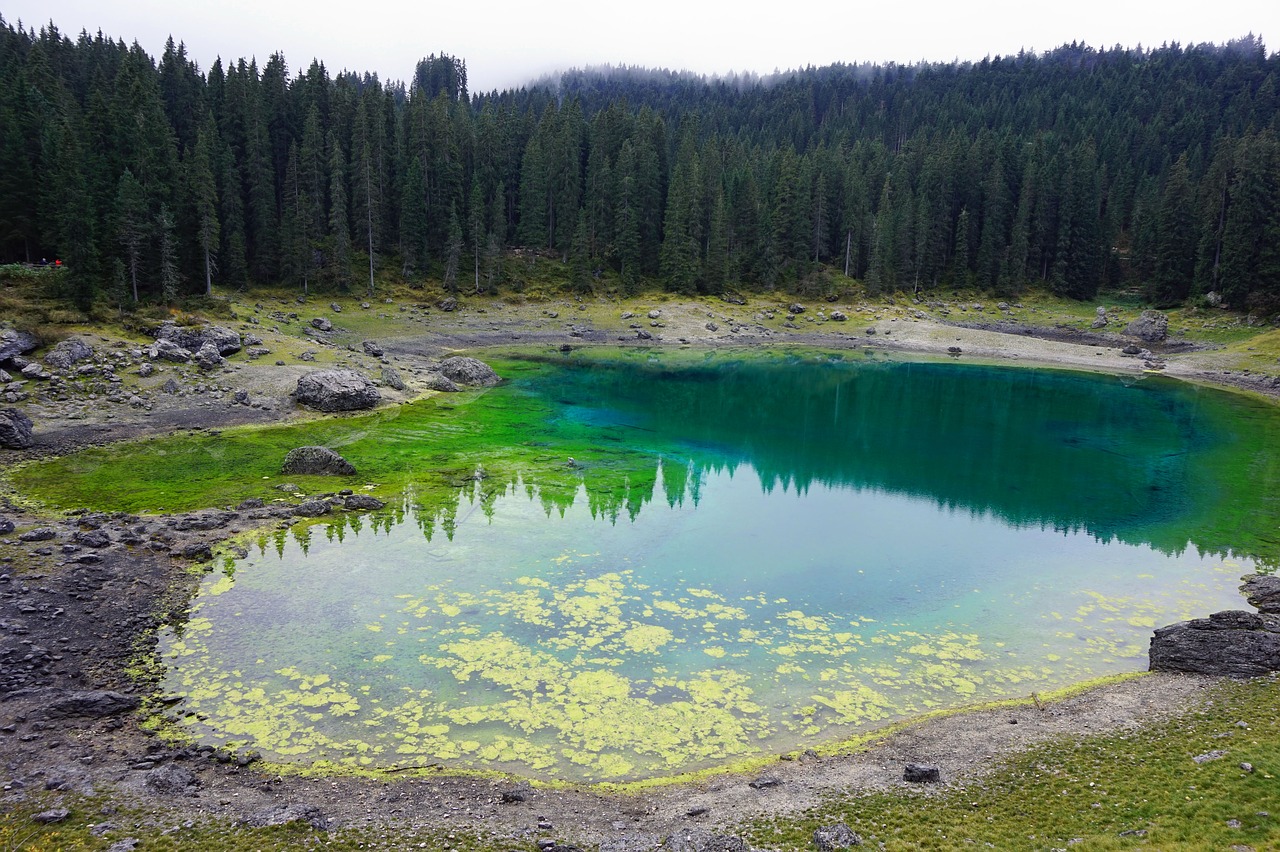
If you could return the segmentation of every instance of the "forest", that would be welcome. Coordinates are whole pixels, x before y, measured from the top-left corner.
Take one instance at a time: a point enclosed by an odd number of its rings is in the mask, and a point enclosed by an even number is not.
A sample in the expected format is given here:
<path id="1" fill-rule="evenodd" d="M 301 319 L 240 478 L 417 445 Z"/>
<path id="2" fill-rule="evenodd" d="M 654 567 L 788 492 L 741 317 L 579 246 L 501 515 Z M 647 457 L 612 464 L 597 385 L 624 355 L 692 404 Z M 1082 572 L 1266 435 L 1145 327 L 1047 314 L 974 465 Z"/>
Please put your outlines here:
<path id="1" fill-rule="evenodd" d="M 1199 299 L 1265 315 L 1280 311 L 1280 60 L 1252 35 L 1224 44 L 1097 49 L 1074 43 L 1046 52 L 942 64 L 838 65 L 730 80 L 629 68 L 573 71 L 511 91 L 470 93 L 465 61 L 448 55 L 423 58 L 405 83 L 347 71 L 332 75 L 318 60 L 295 74 L 282 55 L 199 67 L 171 37 L 160 59 L 101 34 L 67 37 L 51 23 L 36 31 L 0 19 L 0 263 L 62 262 L 57 294 L 80 305 L 173 302 L 214 288 L 290 287 L 302 292 L 370 292 L 384 280 L 466 294 L 521 289 L 511 258 L 556 258 L 574 292 L 660 290 L 687 295 L 775 289 L 820 296 L 855 278 L 871 294 L 962 286 L 1009 297 L 1035 285 L 1081 300 L 1119 289 L 1164 307 Z"/>

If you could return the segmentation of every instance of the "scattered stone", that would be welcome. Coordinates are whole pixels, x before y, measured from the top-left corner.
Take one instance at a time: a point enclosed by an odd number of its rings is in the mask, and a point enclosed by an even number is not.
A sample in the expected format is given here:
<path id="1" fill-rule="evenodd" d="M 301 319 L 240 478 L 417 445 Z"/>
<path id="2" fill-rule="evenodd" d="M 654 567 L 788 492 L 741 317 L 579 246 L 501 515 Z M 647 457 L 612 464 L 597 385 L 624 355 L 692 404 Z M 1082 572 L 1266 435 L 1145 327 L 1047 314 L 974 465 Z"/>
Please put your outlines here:
<path id="1" fill-rule="evenodd" d="M 55 369 L 65 370 L 76 364 L 93 358 L 93 351 L 88 345 L 78 338 L 69 338 L 58 343 L 53 348 L 43 359 L 46 365 Z"/>
<path id="2" fill-rule="evenodd" d="M 877 332 L 876 327 L 868 327 L 866 330 L 866 336 L 874 336 Z"/>
<path id="3" fill-rule="evenodd" d="M 1197 764 L 1202 764 L 1218 760 L 1226 756 L 1228 752 L 1224 750 L 1213 750 L 1208 752 L 1192 757 L 1193 762 Z"/>
<path id="4" fill-rule="evenodd" d="M 137 838 L 127 838 L 118 841 L 107 848 L 106 852 L 132 852 L 137 849 L 140 842 Z"/>
<path id="5" fill-rule="evenodd" d="M 833 852 L 833 850 L 849 848 L 862 845 L 862 839 L 860 835 L 853 831 L 844 822 L 816 828 L 813 837 L 815 845 L 819 852 Z"/>
<path id="6" fill-rule="evenodd" d="M 68 819 L 71 814 L 70 810 L 65 808 L 56 808 L 37 813 L 31 817 L 34 822 L 47 825 L 60 823 Z"/>
<path id="7" fill-rule="evenodd" d="M 184 794 L 189 788 L 198 786 L 198 782 L 191 770 L 173 763 L 168 763 L 147 771 L 144 781 L 144 787 L 158 794 L 165 795 Z"/>
<path id="8" fill-rule="evenodd" d="M 501 378 L 486 364 L 478 359 L 464 356 L 455 356 L 446 359 L 440 363 L 436 371 L 457 384 L 470 386 L 491 387 L 495 386 L 501 382 Z"/>
<path id="9" fill-rule="evenodd" d="M 384 384 L 393 389 L 400 392 L 405 392 L 407 387 L 401 375 L 395 368 L 388 366 L 384 366 L 381 371 L 381 377 Z"/>
<path id="10" fill-rule="evenodd" d="M 169 378 L 160 389 L 165 393 L 172 395 L 179 393 L 180 389 L 179 383 L 174 378 Z"/>
<path id="11" fill-rule="evenodd" d="M 782 783 L 781 779 L 772 775 L 762 775 L 751 781 L 748 786 L 754 789 L 765 789 L 780 786 Z"/>
<path id="12" fill-rule="evenodd" d="M 725 291 L 720 296 L 721 300 L 727 303 L 741 306 L 746 304 L 745 298 L 741 295 L 732 291 Z"/>
<path id="13" fill-rule="evenodd" d="M 661 315 L 661 311 L 657 309 L 654 309 L 649 311 L 647 315 L 649 319 L 654 320 L 658 319 Z"/>
<path id="14" fill-rule="evenodd" d="M 385 506 L 384 502 L 369 495 L 357 494 L 354 494 L 344 497 L 344 508 L 348 510 L 353 510 L 364 511 L 381 509 Z"/>
<path id="15" fill-rule="evenodd" d="M 357 474 L 356 468 L 347 460 L 331 449 L 321 446 L 305 446 L 290 450 L 285 459 L 281 471 L 285 474 L 342 476 L 348 476 Z"/>
<path id="16" fill-rule="evenodd" d="M 1251 763 L 1247 762 L 1240 762 L 1239 767 L 1243 772 L 1251 774 L 1255 771 L 1254 767 Z"/>
<path id="17" fill-rule="evenodd" d="M 263 827 L 280 826 L 296 822 L 305 823 L 316 830 L 327 831 L 329 826 L 329 820 L 321 810 L 314 805 L 295 804 L 276 805 L 254 813 L 244 819 L 241 824 L 251 827 Z"/>
<path id="18" fill-rule="evenodd" d="M 338 369 L 315 371 L 299 378 L 295 395 L 299 403 L 323 412 L 333 412 L 373 408 L 381 398 L 378 390 L 368 378 L 354 371 Z"/>
<path id="19" fill-rule="evenodd" d="M 49 380 L 52 376 L 42 365 L 37 362 L 30 362 L 20 371 L 24 378 L 45 381 Z"/>
<path id="20" fill-rule="evenodd" d="M 461 388 L 458 385 L 448 378 L 438 373 L 427 373 L 424 383 L 427 389 L 441 392 L 452 393 L 460 392 Z"/>
<path id="21" fill-rule="evenodd" d="M 1095 318 L 1091 324 L 1091 328 L 1095 329 L 1102 328 L 1108 325 L 1107 311 L 1105 307 L 1099 306 L 1096 310 L 1096 314 Z"/>
<path id="22" fill-rule="evenodd" d="M 324 500 L 308 500 L 294 507 L 294 514 L 306 517 L 318 517 L 329 514 L 331 510 L 331 504 Z"/>
<path id="23" fill-rule="evenodd" d="M 266 503 L 260 498 L 247 498 L 238 504 L 236 508 L 241 511 L 252 509 L 262 508 Z"/>
<path id="24" fill-rule="evenodd" d="M 298 356 L 300 361 L 309 362 L 314 362 L 316 353 L 314 350 L 305 350 Z"/>
<path id="25" fill-rule="evenodd" d="M 1130 356 L 1138 356 L 1147 351 L 1134 344 L 1129 344 L 1121 350 L 1122 354 Z"/>
<path id="26" fill-rule="evenodd" d="M 320 317 L 311 320 L 311 326 L 316 329 L 322 332 L 329 332 L 333 331 L 333 326 L 330 320 L 326 318 Z"/>
<path id="27" fill-rule="evenodd" d="M 1240 586 L 1240 590 L 1246 597 L 1248 603 L 1263 613 L 1272 614 L 1280 614 L 1280 577 L 1272 575 L 1250 574 L 1241 578 L 1245 582 Z"/>
<path id="28" fill-rule="evenodd" d="M 300 487 L 296 483 L 290 482 L 286 482 L 274 486 L 275 489 L 281 491 L 289 493 L 296 493 L 300 491 Z"/>
<path id="29" fill-rule="evenodd" d="M 631 319 L 635 317 L 634 313 L 629 311 L 625 311 L 619 316 L 623 320 L 627 320 Z"/>
<path id="30" fill-rule="evenodd" d="M 23 542 L 39 542 L 52 540 L 56 537 L 57 533 L 55 529 L 48 527 L 41 527 L 24 532 L 18 536 L 19 540 Z"/>
<path id="31" fill-rule="evenodd" d="M 458 310 L 458 300 L 454 297 L 450 296 L 438 301 L 437 306 L 441 311 L 448 312 L 452 312 Z"/>
<path id="32" fill-rule="evenodd" d="M 649 340 L 653 339 L 653 335 L 649 332 L 644 330 L 638 330 L 636 333 L 636 338 L 644 340 Z"/>
<path id="33" fill-rule="evenodd" d="M 342 312 L 342 306 L 335 302 L 330 302 L 330 308 L 332 312 L 338 313 Z"/>
<path id="34" fill-rule="evenodd" d="M 940 768 L 935 765 L 925 765 L 913 763 L 908 763 L 904 769 L 903 778 L 904 782 L 919 783 L 932 783 L 941 781 Z"/>
<path id="35" fill-rule="evenodd" d="M 1151 671 L 1177 671 L 1236 677 L 1252 677 L 1280 670 L 1280 617 L 1272 614 L 1260 614 L 1241 611 L 1225 611 L 1212 614 L 1208 617 L 1178 623 L 1157 629 L 1151 639 L 1149 655 Z"/>
<path id="36" fill-rule="evenodd" d="M 0 516 L 0 535 L 5 535 L 14 532 L 15 528 L 15 523 L 6 517 Z"/>
<path id="37" fill-rule="evenodd" d="M 94 690 L 67 693 L 47 705 L 44 711 L 44 717 L 54 719 L 73 717 L 103 718 L 136 709 L 140 703 L 138 698 L 114 691 Z"/>
<path id="38" fill-rule="evenodd" d="M 362 348 L 365 354 L 376 357 L 382 357 L 385 353 L 383 348 L 375 342 L 367 340 L 362 342 Z"/>
<path id="39" fill-rule="evenodd" d="M 0 448 L 19 449 L 28 448 L 34 443 L 33 434 L 33 424 L 29 417 L 16 409 L 0 409 Z"/>
<path id="40" fill-rule="evenodd" d="M 1125 327 L 1124 333 L 1130 336 L 1137 337 L 1145 342 L 1152 343 L 1164 341 L 1167 337 L 1168 319 L 1163 313 L 1153 310 L 1144 310 L 1139 316 Z"/>
<path id="41" fill-rule="evenodd" d="M 512 787 L 501 791 L 500 796 L 501 802 L 508 804 L 518 803 L 527 801 L 532 795 L 532 788 L 530 784 L 526 782 L 522 782 Z"/>
<path id="42" fill-rule="evenodd" d="M 705 806 L 695 806 L 685 811 L 685 817 L 698 817 L 709 813 L 710 808 Z"/>
<path id="43" fill-rule="evenodd" d="M 144 378 L 151 377 L 156 371 L 154 364 L 148 361 L 142 364 L 137 371 L 137 375 Z"/>
<path id="44" fill-rule="evenodd" d="M 601 842 L 598 852 L 652 852 L 660 846 L 662 842 L 660 836 L 649 834 L 624 834 Z"/>
<path id="45" fill-rule="evenodd" d="M 221 356 L 233 354 L 241 349 L 241 336 L 233 330 L 218 326 L 182 327 L 168 320 L 156 332 L 157 343 L 168 342 L 188 351 L 197 351 L 207 344 L 213 345 Z"/>
<path id="46" fill-rule="evenodd" d="M 79 544 L 87 547 L 96 548 L 108 547 L 112 541 L 110 535 L 104 530 L 98 529 L 96 530 L 82 531 L 75 534 L 74 541 Z"/>
<path id="47" fill-rule="evenodd" d="M 740 837 L 712 833 L 701 829 L 688 829 L 676 832 L 669 836 L 660 848 L 664 852 L 753 852 L 752 848 Z"/>
<path id="48" fill-rule="evenodd" d="M 949 346 L 947 350 L 948 354 L 954 357 L 959 357 L 962 353 L 962 349 L 957 346 Z"/>
<path id="49" fill-rule="evenodd" d="M 713 322 L 709 321 L 705 325 L 705 329 L 710 332 L 718 332 L 719 328 L 717 324 Z"/>
<path id="50" fill-rule="evenodd" d="M 244 390 L 237 390 L 233 395 L 232 399 L 234 403 L 242 405 L 250 405 L 250 397 L 248 391 Z"/>
<path id="51" fill-rule="evenodd" d="M 848 320 L 847 314 L 837 309 L 830 312 L 829 316 L 830 320 L 838 322 L 844 322 Z"/>
<path id="52" fill-rule="evenodd" d="M 789 314 L 794 315 L 798 315 L 803 313 L 807 310 L 804 305 L 798 303 L 790 304 L 787 309 Z"/>

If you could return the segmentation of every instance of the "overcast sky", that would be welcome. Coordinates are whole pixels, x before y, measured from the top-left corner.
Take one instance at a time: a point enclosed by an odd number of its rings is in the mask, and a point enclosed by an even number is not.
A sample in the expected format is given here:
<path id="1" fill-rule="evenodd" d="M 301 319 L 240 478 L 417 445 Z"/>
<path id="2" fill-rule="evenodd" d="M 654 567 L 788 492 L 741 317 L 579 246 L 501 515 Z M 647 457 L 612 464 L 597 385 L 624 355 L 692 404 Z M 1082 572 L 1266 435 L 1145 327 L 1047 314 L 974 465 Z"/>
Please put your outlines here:
<path id="1" fill-rule="evenodd" d="M 444 52 L 466 60 L 472 92 L 518 86 L 551 71 L 605 64 L 685 69 L 706 74 L 748 71 L 760 73 L 834 63 L 971 60 L 1025 49 L 1040 52 L 1077 39 L 1097 47 L 1223 42 L 1252 32 L 1266 39 L 1269 53 L 1280 49 L 1280 0 L 1078 0 L 1037 4 L 1023 0 L 919 0 L 913 4 L 883 0 L 785 0 L 766 4 L 751 0 L 642 0 L 628 3 L 597 0 L 452 0 L 193 0 L 0 0 L 4 20 L 37 28 L 51 20 L 72 38 L 84 30 L 134 42 L 158 58 L 169 35 L 187 44 L 189 55 L 206 71 L 214 59 L 258 58 L 260 66 L 273 52 L 283 52 L 293 74 L 320 58 L 332 74 L 343 69 L 375 72 L 384 80 L 409 80 L 418 58 Z"/>

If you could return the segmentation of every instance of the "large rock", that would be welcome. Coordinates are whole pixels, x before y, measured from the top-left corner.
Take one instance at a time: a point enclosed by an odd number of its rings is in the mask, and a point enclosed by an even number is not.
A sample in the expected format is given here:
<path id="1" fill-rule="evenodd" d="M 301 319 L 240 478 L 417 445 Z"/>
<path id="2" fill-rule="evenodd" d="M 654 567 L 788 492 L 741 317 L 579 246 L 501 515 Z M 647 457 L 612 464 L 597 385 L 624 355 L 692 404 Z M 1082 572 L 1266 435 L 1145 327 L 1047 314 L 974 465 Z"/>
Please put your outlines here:
<path id="1" fill-rule="evenodd" d="M 170 340 L 162 339 L 156 341 L 147 351 L 148 356 L 153 360 L 163 360 L 181 363 L 188 361 L 191 357 L 191 351 Z"/>
<path id="2" fill-rule="evenodd" d="M 662 852 L 753 852 L 752 847 L 739 837 L 714 833 L 699 829 L 686 829 L 675 832 L 666 839 L 661 848 Z"/>
<path id="3" fill-rule="evenodd" d="M 460 391 L 461 389 L 456 383 L 439 373 L 428 373 L 424 381 L 424 385 L 427 389 L 447 393 L 455 393 Z"/>
<path id="4" fill-rule="evenodd" d="M 236 332 L 226 328 L 212 325 L 189 327 L 179 326 L 171 322 L 165 322 L 156 333 L 157 340 L 168 341 L 184 349 L 197 351 L 207 344 L 211 344 L 217 348 L 219 354 L 224 356 L 239 351 L 242 345 L 241 336 Z"/>
<path id="5" fill-rule="evenodd" d="M 326 447 L 318 446 L 305 446 L 291 450 L 286 456 L 281 472 L 285 474 L 322 475 L 348 476 L 356 474 L 356 468 L 338 453 Z"/>
<path id="6" fill-rule="evenodd" d="M 1159 311 L 1151 310 L 1144 310 L 1139 316 L 1125 327 L 1124 333 L 1150 343 L 1165 341 L 1167 336 L 1168 320 L 1166 316 Z"/>
<path id="7" fill-rule="evenodd" d="M 95 691 L 68 692 L 50 703 L 44 710 L 44 717 L 49 718 L 84 717 L 101 718 L 136 709 L 140 703 L 137 697 L 113 691 Z"/>
<path id="8" fill-rule="evenodd" d="M 32 446 L 33 442 L 33 423 L 24 413 L 15 409 L 0 409 L 0 448 L 20 449 Z"/>
<path id="9" fill-rule="evenodd" d="M 243 820 L 244 825 L 255 827 L 281 826 L 291 823 L 304 823 L 318 830 L 328 830 L 329 820 L 319 808 L 312 805 L 294 804 L 278 804 L 252 814 Z"/>
<path id="10" fill-rule="evenodd" d="M 1280 576 L 1252 574 L 1242 577 L 1243 583 L 1239 590 L 1247 597 L 1248 603 L 1263 613 L 1274 614 L 1280 614 Z"/>
<path id="11" fill-rule="evenodd" d="M 34 350 L 39 346 L 40 342 L 34 335 L 14 329 L 2 329 L 0 333 L 0 362 L 8 360 L 15 356 L 19 356 Z"/>
<path id="12" fill-rule="evenodd" d="M 190 788 L 198 786 L 198 782 L 193 772 L 185 767 L 172 764 L 167 764 L 148 770 L 143 783 L 149 790 L 162 795 L 184 794 Z"/>
<path id="13" fill-rule="evenodd" d="M 1150 642 L 1149 667 L 1151 671 L 1172 671 L 1243 677 L 1262 675 L 1280 669 L 1280 617 L 1270 614 L 1260 614 L 1241 611 L 1223 611 L 1205 618 L 1176 623 L 1156 630 Z"/>
<path id="14" fill-rule="evenodd" d="M 495 386 L 501 382 L 500 377 L 486 364 L 478 359 L 464 356 L 455 356 L 446 359 L 440 363 L 437 369 L 439 373 L 459 385 L 486 387 Z"/>
<path id="15" fill-rule="evenodd" d="M 227 363 L 213 342 L 205 342 L 195 354 L 193 360 L 202 371 L 209 371 L 224 367 Z"/>
<path id="16" fill-rule="evenodd" d="M 26 449 L 35 442 L 31 435 L 31 419 L 16 408 L 0 408 L 0 445 L 7 449 Z"/>
<path id="17" fill-rule="evenodd" d="M 78 338 L 70 338 L 57 343 L 50 352 L 46 354 L 43 360 L 47 366 L 57 369 L 66 369 L 77 363 L 91 359 L 93 355 L 93 351 L 88 345 Z"/>
<path id="18" fill-rule="evenodd" d="M 815 845 L 819 852 L 834 852 L 834 850 L 845 849 L 862 845 L 862 839 L 860 835 L 853 831 L 844 823 L 838 823 L 817 828 L 813 836 Z"/>
<path id="19" fill-rule="evenodd" d="M 324 412 L 346 411 L 373 408 L 380 399 L 379 391 L 367 377 L 353 371 L 336 369 L 316 371 L 305 375 L 298 380 L 296 398 L 299 403 Z"/>

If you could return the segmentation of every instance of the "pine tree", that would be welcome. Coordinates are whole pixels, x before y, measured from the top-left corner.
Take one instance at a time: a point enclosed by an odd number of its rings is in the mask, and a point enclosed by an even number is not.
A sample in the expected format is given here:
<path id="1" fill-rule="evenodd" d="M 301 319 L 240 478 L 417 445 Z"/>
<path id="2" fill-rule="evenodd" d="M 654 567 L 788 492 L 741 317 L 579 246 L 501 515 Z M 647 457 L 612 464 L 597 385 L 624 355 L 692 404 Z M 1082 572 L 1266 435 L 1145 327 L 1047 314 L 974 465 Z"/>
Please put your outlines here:
<path id="1" fill-rule="evenodd" d="M 196 218 L 197 240 L 202 257 L 206 296 L 212 296 L 212 279 L 216 264 L 215 260 L 220 238 L 217 190 L 212 168 L 213 130 L 211 125 L 200 130 L 197 135 L 195 146 L 188 169 L 188 183 L 194 204 Z"/>
<path id="2" fill-rule="evenodd" d="M 458 275 L 463 247 L 463 232 L 455 204 L 451 209 L 449 222 L 448 239 L 446 250 L 446 261 L 443 282 L 444 289 L 450 293 L 458 293 Z"/>
<path id="3" fill-rule="evenodd" d="M 351 243 L 345 174 L 345 159 L 342 149 L 331 130 L 326 146 L 331 152 L 330 167 L 329 220 L 328 237 L 329 253 L 328 266 L 332 283 L 342 292 L 349 291 L 351 280 Z"/>
<path id="4" fill-rule="evenodd" d="M 115 208 L 116 234 L 124 253 L 124 263 L 127 269 L 133 304 L 139 302 L 139 276 L 142 268 L 143 254 L 151 230 L 143 188 L 128 169 L 120 177 Z"/>
<path id="5" fill-rule="evenodd" d="M 177 260 L 177 244 L 174 217 L 167 207 L 162 207 L 156 217 L 156 229 L 159 241 L 159 260 L 158 275 L 160 284 L 162 301 L 169 305 L 175 304 L 178 298 L 181 283 Z"/>

